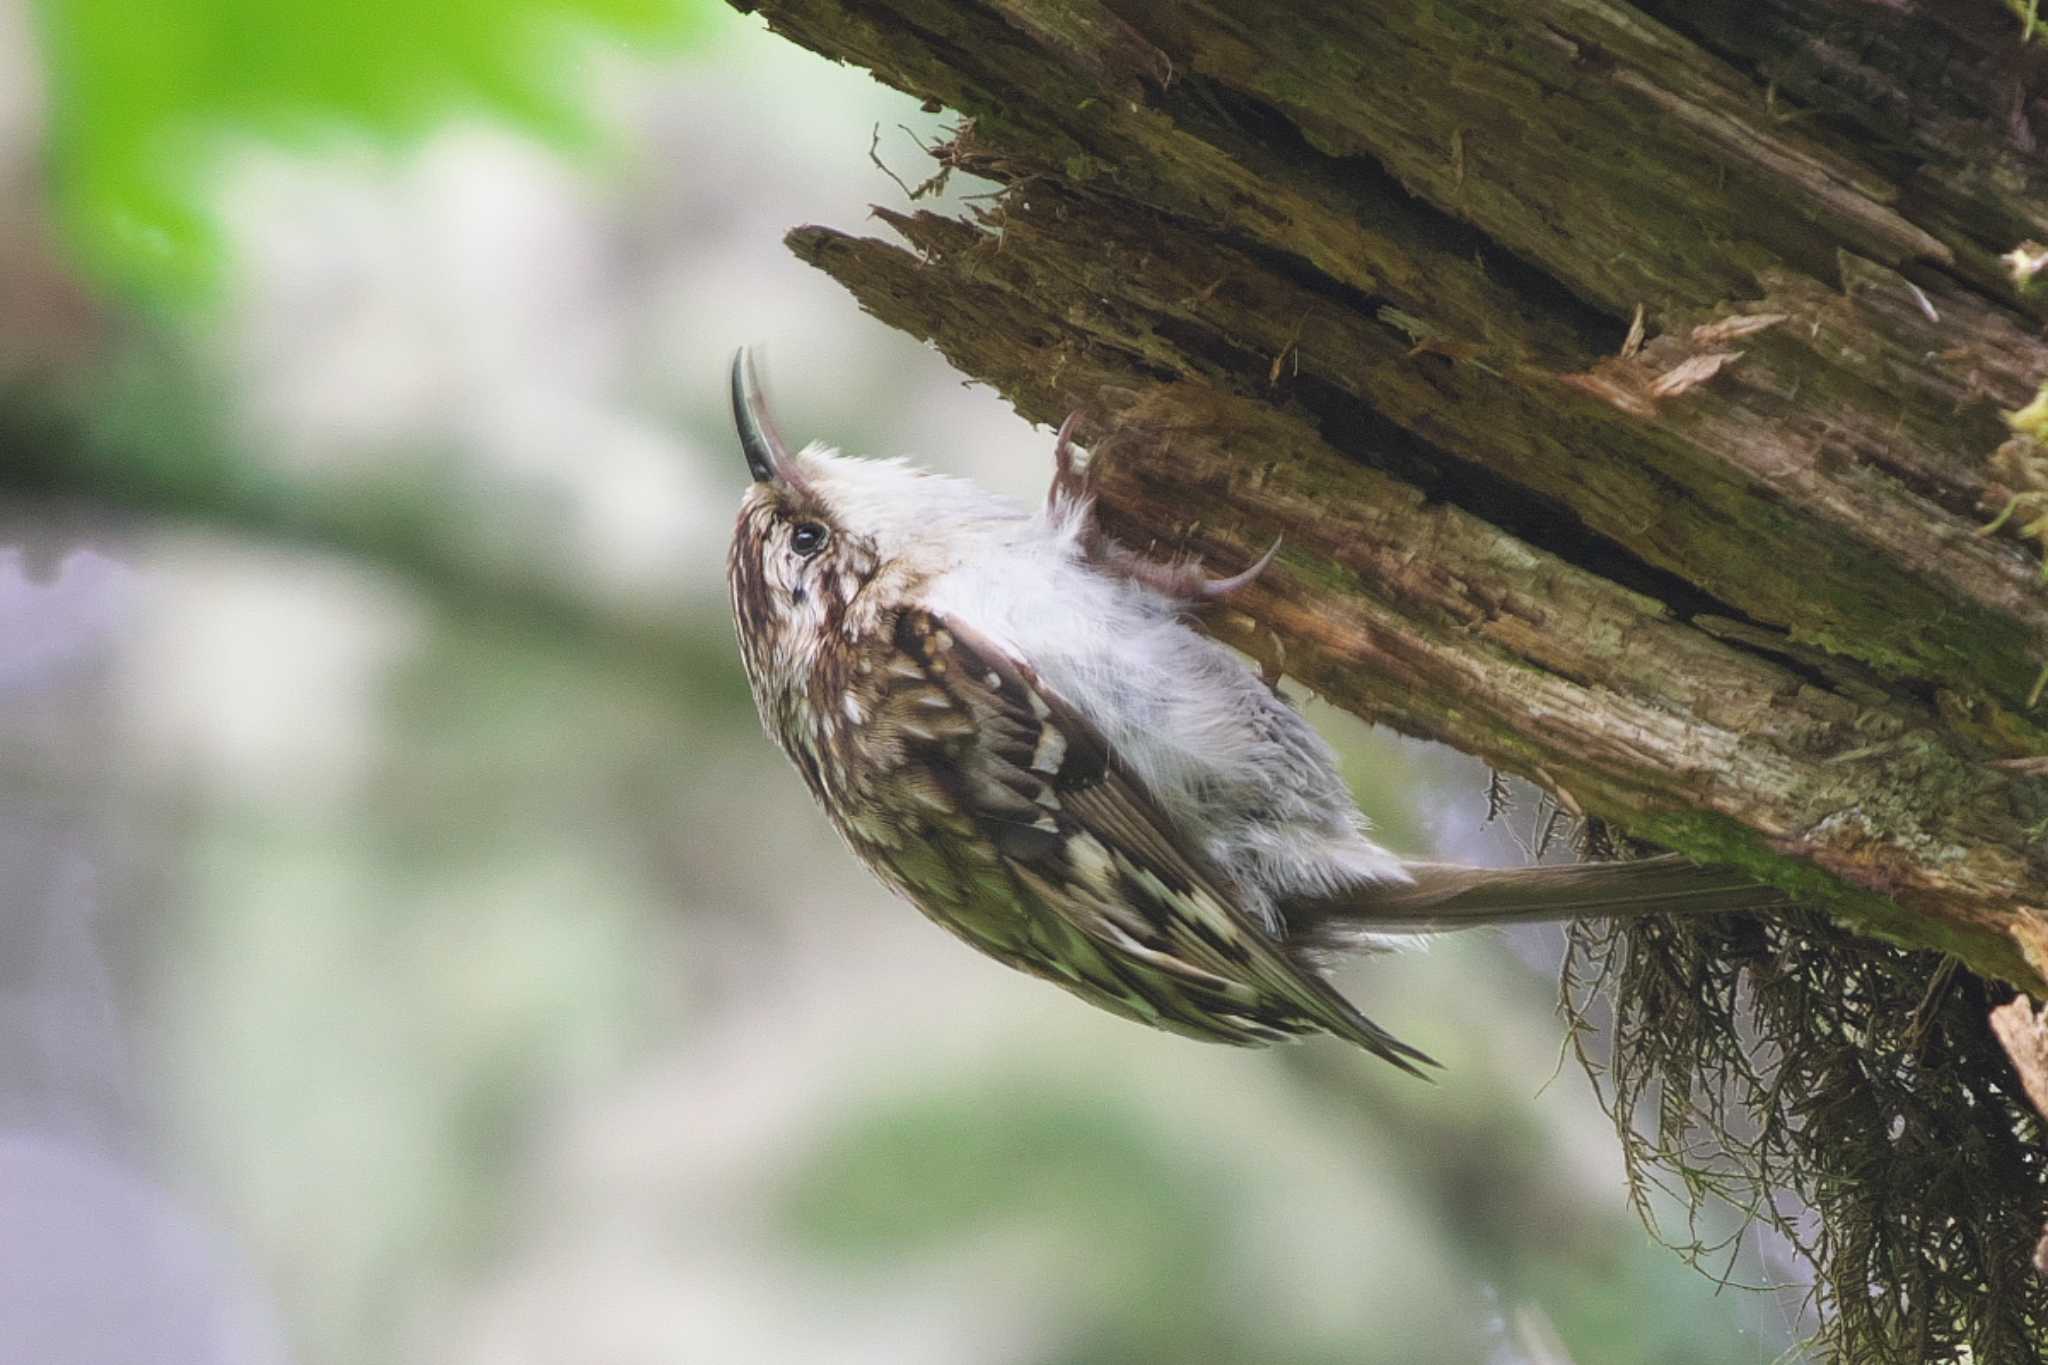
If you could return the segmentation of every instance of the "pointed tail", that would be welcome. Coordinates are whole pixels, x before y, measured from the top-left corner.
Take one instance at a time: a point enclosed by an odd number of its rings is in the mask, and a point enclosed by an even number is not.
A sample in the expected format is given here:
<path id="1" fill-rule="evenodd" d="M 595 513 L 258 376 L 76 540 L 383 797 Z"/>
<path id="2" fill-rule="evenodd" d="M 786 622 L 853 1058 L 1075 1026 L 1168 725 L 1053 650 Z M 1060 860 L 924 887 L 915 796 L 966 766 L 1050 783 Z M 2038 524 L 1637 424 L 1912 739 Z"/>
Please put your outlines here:
<path id="1" fill-rule="evenodd" d="M 1360 935 L 1429 934 L 1489 924 L 1667 913 L 1692 913 L 1758 910 L 1783 903 L 1783 893 L 1729 867 L 1704 867 L 1676 854 L 1631 861 L 1494 869 L 1431 863 L 1407 863 L 1411 884 L 1368 884 L 1345 896 L 1291 902 L 1283 908 L 1291 941 L 1309 947 L 1334 946 Z"/>

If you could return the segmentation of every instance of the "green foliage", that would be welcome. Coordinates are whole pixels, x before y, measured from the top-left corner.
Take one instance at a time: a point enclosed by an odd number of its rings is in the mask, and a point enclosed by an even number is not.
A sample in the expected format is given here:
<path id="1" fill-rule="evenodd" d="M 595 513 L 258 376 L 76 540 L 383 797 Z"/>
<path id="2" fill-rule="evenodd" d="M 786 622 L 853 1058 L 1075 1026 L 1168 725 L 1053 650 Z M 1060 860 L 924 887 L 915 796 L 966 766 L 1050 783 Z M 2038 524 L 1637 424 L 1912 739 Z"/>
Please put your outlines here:
<path id="1" fill-rule="evenodd" d="M 1098 1270 L 1114 1260 L 1136 1263 L 1195 1254 L 1214 1233 L 1200 1208 L 1201 1173 L 1176 1169 L 1149 1140 L 1136 1116 L 1118 1105 L 1079 1103 L 1080 1097 L 1036 1085 L 1012 1091 L 920 1094 L 875 1111 L 840 1136 L 794 1192 L 790 1214 L 807 1242 L 846 1254 L 926 1252 L 991 1221 L 1070 1210 L 1085 1211 L 1100 1240 Z"/>
<path id="2" fill-rule="evenodd" d="M 1253 1310 L 1233 1242 L 1241 1208 L 1230 1172 L 1166 1150 L 1135 1107 L 1106 1095 L 1054 1084 L 1025 1082 L 911 1096 L 871 1111 L 841 1132 L 795 1184 L 789 1206 L 794 1232 L 814 1247 L 855 1261 L 945 1257 L 994 1229 L 1024 1227 L 1056 1248 L 1051 1257 L 1069 1269 L 1068 1308 L 1045 1334 L 1042 1365 L 1129 1365 L 1133 1362 L 1200 1360 L 1217 1365 L 1410 1359 L 1405 1348 L 1360 1357 L 1356 1344 L 1316 1341 L 1273 1313 Z"/>
<path id="3" fill-rule="evenodd" d="M 577 80 L 597 34 L 633 42 L 675 44 L 702 32 L 714 0 L 368 0 L 337 4 L 308 0 L 43 0 L 40 16 L 53 111 L 51 165 L 60 214 L 70 241 L 90 271 L 107 283 L 159 296 L 192 296 L 217 275 L 220 251 L 206 202 L 224 137 L 238 135 L 304 147 L 350 136 L 403 145 L 456 113 L 488 114 L 557 142 L 581 136 Z"/>
<path id="4" fill-rule="evenodd" d="M 2040 0 L 2006 0 L 2006 5 L 2021 22 L 2021 44 L 2043 35 L 2045 27 L 2040 18 Z"/>
<path id="5" fill-rule="evenodd" d="M 784 1200 L 787 1229 L 817 1256 L 890 1285 L 916 1281 L 927 1266 L 993 1265 L 1052 1309 L 1037 1336 L 1037 1365 L 1121 1365 L 1190 1360 L 1212 1365 L 1361 1365 L 1486 1359 L 1506 1327 L 1488 1320 L 1523 1305 L 1541 1306 L 1580 1361 L 1642 1359 L 1682 1365 L 1749 1359 L 1754 1343 L 1737 1345 L 1744 1305 L 1710 1294 L 1612 1209 L 1581 1209 L 1544 1183 L 1541 1134 L 1504 1116 L 1496 1094 L 1482 1112 L 1449 1114 L 1433 1103 L 1409 1109 L 1338 1049 L 1297 1048 L 1268 1055 L 1302 1083 L 1303 1113 L 1270 1107 L 1275 1146 L 1248 1155 L 1234 1136 L 1208 1143 L 1184 1110 L 1163 1127 L 1157 1103 L 1072 1077 L 980 1075 L 963 1084 L 896 1095 L 854 1113 L 800 1166 Z M 1317 1150 L 1308 1203 L 1288 1199 L 1288 1131 L 1307 1115 L 1338 1143 Z M 1369 1309 L 1371 1326 L 1321 1323 L 1281 1286 L 1304 1278 Z M 1388 1205 L 1350 1195 L 1329 1164 L 1336 1161 Z M 1394 1209 L 1427 1208 L 1414 1222 Z"/>

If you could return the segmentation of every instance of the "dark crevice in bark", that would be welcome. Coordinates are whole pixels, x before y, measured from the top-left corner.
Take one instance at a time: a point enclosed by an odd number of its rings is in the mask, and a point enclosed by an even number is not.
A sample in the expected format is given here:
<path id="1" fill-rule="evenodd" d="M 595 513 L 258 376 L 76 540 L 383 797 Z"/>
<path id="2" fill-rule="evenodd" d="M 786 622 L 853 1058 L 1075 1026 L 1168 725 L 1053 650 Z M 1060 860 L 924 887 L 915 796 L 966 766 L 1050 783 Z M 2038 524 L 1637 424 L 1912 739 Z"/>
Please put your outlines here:
<path id="1" fill-rule="evenodd" d="M 1991 4 L 1971 5 L 1938 0 L 1944 13 L 1915 12 L 1900 4 L 1860 5 L 1818 24 L 1797 21 L 1821 7 L 1806 0 L 1759 4 L 1752 0 L 1634 0 L 1635 6 L 1750 78 L 1757 88 L 1791 92 L 1819 119 L 1828 122 L 1861 159 L 1896 157 L 1892 167 L 1917 168 L 1926 158 L 1912 151 L 1915 110 L 1978 123 L 2004 115 L 1997 98 L 2001 66 L 2011 72 L 2026 55 L 2020 47 L 2017 20 Z M 1844 57 L 1832 70 L 1823 61 L 1831 51 Z M 1875 77 L 1880 70 L 1891 80 L 1880 86 Z M 1967 24 L 1974 42 L 1957 30 Z M 1968 72 L 1971 80 L 1956 80 L 1958 71 Z"/>
<path id="2" fill-rule="evenodd" d="M 1916 262 L 1911 266 L 1938 272 L 1997 308 L 2000 313 L 2034 330 L 2048 320 L 2048 297 L 2036 291 L 2016 296 L 2011 287 L 2010 270 L 2000 257 L 2024 241 L 2048 237 L 2041 225 L 2015 220 L 1988 234 L 1963 229 L 1954 205 L 1934 198 L 1925 205 L 1922 219 L 1938 229 L 1955 250 L 1954 263 Z M 1919 213 L 1921 208 L 1909 193 L 1907 201 Z M 2044 195 L 2048 195 L 2048 184 L 2043 184 Z"/>
<path id="3" fill-rule="evenodd" d="M 1709 3 L 1661 3 L 1657 0 L 1634 0 L 1639 8 L 1749 80 L 1755 88 L 1767 91 L 1785 121 L 1804 120 L 1808 126 L 1823 129 L 1836 142 L 1899 184 L 1924 165 L 1924 157 L 1914 154 L 1896 119 L 1882 117 L 1866 100 L 1831 83 L 1809 51 L 1766 48 L 1767 39 L 1753 32 L 1757 7 L 1743 0 L 1732 6 Z M 1827 32 L 1806 35 L 1816 42 L 1828 41 Z M 1868 38 L 1873 30 L 1862 26 L 1855 35 Z M 1871 24 L 1889 22 L 1882 16 L 1872 15 Z"/>
<path id="4" fill-rule="evenodd" d="M 1213 330 L 1162 316 L 1149 320 L 1149 333 L 1170 343 L 1178 359 L 1207 371 L 1202 377 L 1242 393 L 1252 387 L 1246 376 L 1256 373 L 1263 362 L 1260 357 Z M 1117 348 L 1119 352 L 1130 356 L 1132 365 L 1150 378 L 1163 382 L 1192 377 L 1189 370 L 1168 367 L 1138 352 Z M 1070 333 L 1076 343 L 1115 347 L 1114 342 L 1083 330 Z"/>
<path id="5" fill-rule="evenodd" d="M 1524 319 L 1543 322 L 1570 339 L 1571 344 L 1529 359 L 1566 368 L 1582 366 L 1611 351 L 1627 323 L 1580 296 L 1559 280 L 1476 227 L 1442 211 L 1407 188 L 1379 160 L 1363 155 L 1335 157 L 1316 149 L 1284 112 L 1249 94 L 1191 72 L 1178 78 L 1163 105 L 1183 126 L 1241 160 L 1249 160 L 1227 144 L 1252 138 L 1263 157 L 1277 162 L 1267 169 L 1272 178 L 1332 189 L 1383 230 L 1418 241 L 1447 256 L 1482 262 L 1487 274 L 1522 302 Z M 1314 291 L 1328 293 L 1343 302 L 1356 302 L 1362 292 L 1333 279 L 1309 263 L 1256 240 L 1238 238 L 1234 243 Z M 1204 125 L 1202 110 L 1221 110 L 1246 137 L 1217 137 L 1213 117 Z"/>
<path id="6" fill-rule="evenodd" d="M 1715 596 L 1678 575 L 1651 565 L 1587 526 L 1579 514 L 1564 503 L 1505 478 L 1489 468 L 1434 445 L 1397 426 L 1337 387 L 1306 373 L 1292 385 L 1296 400 L 1315 417 L 1320 434 L 1335 450 L 1413 486 L 1429 501 L 1454 506 L 1577 568 L 1666 605 L 1679 621 L 1705 614 L 1757 625 L 1742 609 Z"/>
<path id="7" fill-rule="evenodd" d="M 1753 622 L 1733 620 L 1732 624 L 1756 632 L 1745 638 L 1730 634 L 1717 613 L 1707 612 L 1686 617 L 1687 622 L 1728 647 L 1785 672 L 1810 687 L 1844 699 L 1869 701 L 1880 698 L 1890 705 L 1910 708 L 1922 723 L 1930 722 L 1936 715 L 1934 689 L 1880 677 L 1847 659 L 1834 657 L 1819 659 L 1783 638 Z"/>
<path id="8" fill-rule="evenodd" d="M 1558 499 L 1514 481 L 1480 463 L 1424 439 L 1310 369 L 1289 375 L 1283 363 L 1277 389 L 1291 396 L 1314 417 L 1326 442 L 1347 456 L 1416 488 L 1428 500 L 1455 506 L 1564 561 L 1668 606 L 1679 621 L 1703 614 L 1759 625 L 1748 613 L 1673 572 L 1647 562 L 1587 525 L 1578 513 Z M 1159 319 L 1152 328 L 1187 355 L 1202 358 L 1214 367 L 1212 378 L 1257 401 L 1272 401 L 1274 390 L 1259 373 L 1266 359 L 1234 346 L 1209 329 Z M 1420 357 L 1417 363 L 1451 366 L 1443 357 Z M 1154 378 L 1177 377 L 1153 370 Z"/>
<path id="9" fill-rule="evenodd" d="M 1996 291 L 1987 291 L 1981 272 L 1974 273 L 1959 266 L 1930 261 L 1918 261 L 1906 264 L 1899 273 L 1924 289 L 1957 289 L 1967 294 L 1970 300 L 1992 312 L 2011 326 L 2037 333 L 2042 320 L 2032 315 L 2019 302 Z M 2004 252 L 2018 243 L 2009 240 L 1992 253 L 1986 243 L 1988 257 Z M 2002 271 L 2005 267 L 1994 262 L 1993 268 Z"/>
<path id="10" fill-rule="evenodd" d="M 1854 454 L 1848 457 L 1879 471 L 1915 497 L 1973 527 L 1989 518 L 1981 500 L 1981 490 L 1974 486 L 1959 486 L 1954 480 L 1890 457 L 1883 450 Z M 1969 426 L 1977 430 L 1981 448 L 1987 455 L 2004 439 L 2003 423 L 1991 428 L 1989 423 L 1969 422 Z"/>
<path id="11" fill-rule="evenodd" d="M 2048 186 L 2048 158 L 2016 139 L 2038 137 L 2031 129 L 1994 140 L 1975 157 L 1958 161 L 1946 145 L 1959 130 L 2009 123 L 2013 96 L 2024 84 L 2041 85 L 2042 51 L 2019 44 L 2016 19 L 1990 4 L 1942 4 L 1941 8 L 1859 5 L 1816 28 L 1810 21 L 1821 6 L 1806 0 L 1698 4 L 1637 0 L 1638 7 L 1729 65 L 1786 108 L 1786 119 L 1818 132 L 1899 187 L 1898 211 L 1934 229 L 1960 258 L 1947 272 L 1980 294 L 2037 321 L 2048 314 L 2048 301 L 2030 303 L 2013 297 L 1996 258 L 2024 238 L 2041 236 L 2040 218 L 2015 206 L 2040 203 Z M 2032 179 L 2029 193 L 1991 187 L 2018 172 Z"/>

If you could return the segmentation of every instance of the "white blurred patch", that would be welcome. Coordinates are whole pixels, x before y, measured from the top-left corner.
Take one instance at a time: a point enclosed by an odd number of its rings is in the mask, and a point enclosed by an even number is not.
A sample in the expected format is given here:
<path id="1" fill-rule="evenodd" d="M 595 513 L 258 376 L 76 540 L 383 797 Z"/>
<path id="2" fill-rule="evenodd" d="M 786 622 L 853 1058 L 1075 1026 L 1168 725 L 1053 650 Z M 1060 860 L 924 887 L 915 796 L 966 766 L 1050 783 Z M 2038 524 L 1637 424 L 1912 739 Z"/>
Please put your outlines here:
<path id="1" fill-rule="evenodd" d="M 381 690 L 391 669 L 418 639 L 425 623 L 416 601 L 367 573 L 300 556 L 223 546 L 195 538 L 170 537 L 155 543 L 136 585 L 135 625 L 115 665 L 114 686 L 124 724 L 118 740 L 126 760 L 145 781 L 188 783 L 225 803 L 312 805 L 336 801 L 359 789 L 382 743 Z"/>
<path id="2" fill-rule="evenodd" d="M 0 164 L 11 160 L 37 143 L 41 135 L 45 94 L 41 65 L 36 59 L 37 47 L 33 40 L 32 20 L 26 0 L 0 0 Z"/>

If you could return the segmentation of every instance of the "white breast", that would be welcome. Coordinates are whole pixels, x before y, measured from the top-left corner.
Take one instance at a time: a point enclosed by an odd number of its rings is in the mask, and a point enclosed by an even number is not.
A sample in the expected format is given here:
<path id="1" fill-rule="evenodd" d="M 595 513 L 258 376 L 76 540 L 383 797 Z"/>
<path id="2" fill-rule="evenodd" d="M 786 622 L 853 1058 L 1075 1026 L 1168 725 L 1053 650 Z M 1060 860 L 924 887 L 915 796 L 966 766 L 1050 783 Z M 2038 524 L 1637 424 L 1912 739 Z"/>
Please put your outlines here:
<path id="1" fill-rule="evenodd" d="M 1396 857 L 1374 844 L 1324 741 L 1233 652 L 1186 625 L 1177 605 L 1142 584 L 1100 573 L 1083 559 L 1075 540 L 1073 519 L 1020 516 L 960 555 L 958 563 L 927 588 L 933 609 L 966 622 L 1014 652 L 1052 690 L 1094 723 L 1163 809 L 1237 883 L 1247 910 L 1273 922 L 1273 903 L 1292 894 L 1326 894 L 1370 880 L 1407 880 Z"/>

